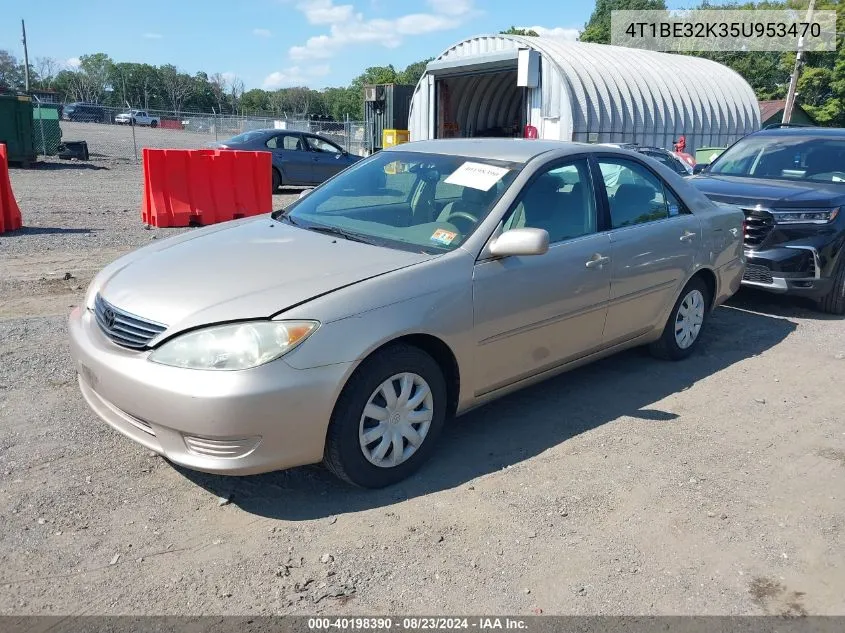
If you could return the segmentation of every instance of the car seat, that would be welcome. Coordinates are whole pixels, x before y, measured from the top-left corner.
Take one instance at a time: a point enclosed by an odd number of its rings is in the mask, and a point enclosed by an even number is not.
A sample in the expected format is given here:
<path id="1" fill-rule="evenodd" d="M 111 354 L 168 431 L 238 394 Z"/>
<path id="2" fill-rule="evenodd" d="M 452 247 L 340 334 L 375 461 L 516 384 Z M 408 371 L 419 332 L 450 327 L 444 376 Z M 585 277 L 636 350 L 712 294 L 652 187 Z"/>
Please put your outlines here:
<path id="1" fill-rule="evenodd" d="M 610 199 L 610 207 L 612 223 L 614 228 L 636 224 L 639 217 L 648 215 L 652 212 L 651 203 L 655 197 L 655 191 L 650 185 L 622 184 Z"/>

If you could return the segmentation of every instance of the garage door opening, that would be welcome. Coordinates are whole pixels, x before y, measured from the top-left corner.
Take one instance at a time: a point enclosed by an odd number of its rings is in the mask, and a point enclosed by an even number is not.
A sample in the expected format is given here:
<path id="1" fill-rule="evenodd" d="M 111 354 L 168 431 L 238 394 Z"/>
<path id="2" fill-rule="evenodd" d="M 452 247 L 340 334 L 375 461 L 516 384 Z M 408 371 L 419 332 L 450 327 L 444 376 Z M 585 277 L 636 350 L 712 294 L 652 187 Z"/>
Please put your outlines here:
<path id="1" fill-rule="evenodd" d="M 511 137 L 521 137 L 526 120 L 526 110 L 524 106 L 525 88 L 518 87 L 518 74 L 515 68 L 511 70 L 442 77 L 436 80 L 437 108 L 436 138 Z"/>

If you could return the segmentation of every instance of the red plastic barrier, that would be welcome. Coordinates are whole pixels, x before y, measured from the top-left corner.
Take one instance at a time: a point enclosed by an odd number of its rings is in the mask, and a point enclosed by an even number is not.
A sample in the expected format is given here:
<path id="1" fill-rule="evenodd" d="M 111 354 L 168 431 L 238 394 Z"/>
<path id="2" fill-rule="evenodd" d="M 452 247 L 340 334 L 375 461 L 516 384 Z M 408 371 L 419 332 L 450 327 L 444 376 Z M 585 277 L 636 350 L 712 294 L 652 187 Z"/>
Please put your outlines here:
<path id="1" fill-rule="evenodd" d="M 21 228 L 22 224 L 22 218 L 20 210 L 13 194 L 8 169 L 8 164 L 7 149 L 5 144 L 0 143 L 0 233 L 11 231 Z"/>
<path id="2" fill-rule="evenodd" d="M 271 156 L 270 152 L 254 152 L 230 150 L 196 150 L 154 149 L 144 148 L 143 154 L 144 189 L 142 199 L 142 218 L 145 223 L 158 227 L 182 227 L 194 224 L 205 225 L 272 212 L 272 189 Z"/>
<path id="3" fill-rule="evenodd" d="M 159 125 L 162 129 L 176 129 L 180 130 L 184 128 L 181 121 L 175 120 L 161 119 Z"/>

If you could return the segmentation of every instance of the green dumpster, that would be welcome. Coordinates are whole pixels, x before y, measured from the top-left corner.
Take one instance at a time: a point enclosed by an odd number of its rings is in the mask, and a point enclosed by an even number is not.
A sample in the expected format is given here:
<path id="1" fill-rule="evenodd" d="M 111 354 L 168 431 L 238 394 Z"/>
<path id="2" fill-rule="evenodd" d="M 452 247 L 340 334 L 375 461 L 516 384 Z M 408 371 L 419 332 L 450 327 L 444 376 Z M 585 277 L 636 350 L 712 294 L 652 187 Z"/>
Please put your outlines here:
<path id="1" fill-rule="evenodd" d="M 31 98 L 25 95 L 3 94 L 0 97 L 0 143 L 4 143 L 7 148 L 9 162 L 16 162 L 27 166 L 36 160 L 36 150 L 33 143 L 33 111 Z"/>
<path id="2" fill-rule="evenodd" d="M 57 104 L 33 104 L 33 144 L 36 152 L 43 155 L 56 155 L 61 141 L 62 133 L 59 122 L 59 113 Z"/>
<path id="3" fill-rule="evenodd" d="M 696 163 L 709 164 L 715 160 L 727 147 L 704 147 L 702 148 L 698 148 L 695 152 L 695 157 Z"/>

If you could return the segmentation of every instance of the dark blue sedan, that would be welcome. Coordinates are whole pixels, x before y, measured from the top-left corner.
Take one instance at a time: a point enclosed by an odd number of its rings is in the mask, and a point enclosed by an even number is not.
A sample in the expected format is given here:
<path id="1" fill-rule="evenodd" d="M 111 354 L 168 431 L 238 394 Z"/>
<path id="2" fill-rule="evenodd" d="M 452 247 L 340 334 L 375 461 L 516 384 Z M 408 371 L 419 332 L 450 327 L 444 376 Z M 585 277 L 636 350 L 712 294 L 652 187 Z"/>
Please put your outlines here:
<path id="1" fill-rule="evenodd" d="M 272 153 L 272 174 L 273 190 L 277 191 L 281 186 L 314 186 L 320 184 L 357 161 L 362 157 L 350 154 L 335 143 L 323 137 L 313 134 L 295 131 L 272 129 L 248 131 L 215 146 L 222 149 L 254 151 L 268 151 Z"/>

